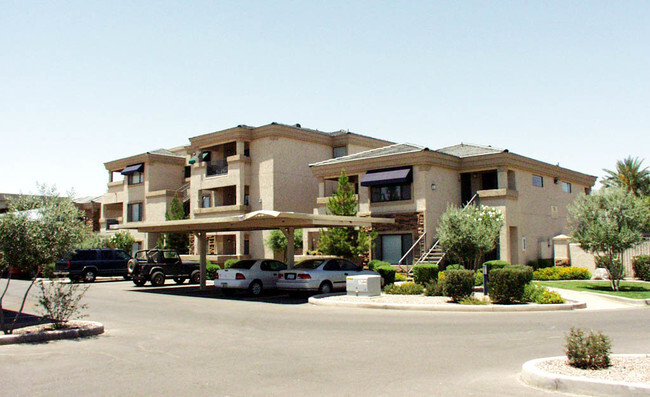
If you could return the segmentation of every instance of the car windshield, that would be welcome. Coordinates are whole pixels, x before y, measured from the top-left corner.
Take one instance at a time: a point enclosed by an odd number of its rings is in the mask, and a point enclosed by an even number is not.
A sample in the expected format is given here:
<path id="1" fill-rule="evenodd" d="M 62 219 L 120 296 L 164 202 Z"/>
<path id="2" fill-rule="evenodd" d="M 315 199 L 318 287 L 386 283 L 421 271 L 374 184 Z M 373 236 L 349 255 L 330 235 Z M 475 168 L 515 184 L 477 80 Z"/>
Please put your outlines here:
<path id="1" fill-rule="evenodd" d="M 254 260 L 241 260 L 229 267 L 232 269 L 250 269 L 256 261 Z"/>
<path id="2" fill-rule="evenodd" d="M 137 253 L 136 251 L 135 258 L 138 260 L 142 261 L 146 261 L 147 259 L 147 251 L 138 251 Z"/>
<path id="3" fill-rule="evenodd" d="M 315 269 L 325 262 L 325 260 L 317 259 L 313 259 L 311 260 L 306 260 L 295 265 L 294 268 L 297 269 Z"/>

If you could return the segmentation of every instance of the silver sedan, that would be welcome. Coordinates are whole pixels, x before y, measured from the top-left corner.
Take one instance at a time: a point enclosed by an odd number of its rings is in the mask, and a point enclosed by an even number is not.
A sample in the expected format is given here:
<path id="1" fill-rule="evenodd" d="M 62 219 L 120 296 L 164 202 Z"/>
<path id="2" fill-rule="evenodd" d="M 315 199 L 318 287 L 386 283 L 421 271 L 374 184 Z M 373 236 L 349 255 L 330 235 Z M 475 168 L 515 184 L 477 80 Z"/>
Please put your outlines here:
<path id="1" fill-rule="evenodd" d="M 317 291 L 321 294 L 325 294 L 330 293 L 335 290 L 345 290 L 346 284 L 346 277 L 356 275 L 378 275 L 378 273 L 372 271 L 366 270 L 345 259 L 335 258 L 331 259 L 310 259 L 296 264 L 294 268 L 285 270 L 279 272 L 279 278 L 277 282 L 277 288 L 286 291 Z"/>

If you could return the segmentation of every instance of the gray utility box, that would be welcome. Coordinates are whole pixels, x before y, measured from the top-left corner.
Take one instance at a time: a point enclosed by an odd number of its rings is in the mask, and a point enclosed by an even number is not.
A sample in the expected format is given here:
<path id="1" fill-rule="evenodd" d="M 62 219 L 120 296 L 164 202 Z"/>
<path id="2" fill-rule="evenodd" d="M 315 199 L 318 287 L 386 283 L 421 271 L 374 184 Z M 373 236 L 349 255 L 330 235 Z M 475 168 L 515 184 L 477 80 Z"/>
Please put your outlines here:
<path id="1" fill-rule="evenodd" d="M 381 296 L 381 276 L 377 275 L 360 275 L 358 276 L 350 276 L 346 277 L 346 285 L 347 295 L 360 296 Z"/>

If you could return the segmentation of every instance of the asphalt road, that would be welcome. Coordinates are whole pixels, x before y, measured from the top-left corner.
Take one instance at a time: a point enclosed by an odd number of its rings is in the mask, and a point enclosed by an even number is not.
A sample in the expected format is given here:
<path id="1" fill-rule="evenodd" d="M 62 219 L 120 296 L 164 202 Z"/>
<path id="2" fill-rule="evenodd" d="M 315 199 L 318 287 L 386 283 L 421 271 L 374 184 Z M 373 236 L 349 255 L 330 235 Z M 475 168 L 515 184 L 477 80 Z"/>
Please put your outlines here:
<path id="1" fill-rule="evenodd" d="M 272 295 L 260 301 L 242 297 L 224 298 L 211 291 L 201 293 L 194 287 L 137 288 L 130 282 L 97 282 L 91 286 L 84 301 L 89 306 L 87 319 L 102 322 L 107 332 L 95 338 L 51 342 L 46 344 L 0 346 L 0 395 L 15 396 L 169 395 L 262 396 L 308 395 L 367 396 L 546 396 L 559 395 L 523 386 L 518 380 L 521 364 L 530 359 L 563 354 L 564 333 L 572 326 L 601 330 L 612 338 L 614 353 L 650 353 L 650 309 L 522 313 L 450 313 L 334 308 L 310 305 L 304 300 Z M 17 307 L 27 282 L 13 280 L 4 307 Z"/>

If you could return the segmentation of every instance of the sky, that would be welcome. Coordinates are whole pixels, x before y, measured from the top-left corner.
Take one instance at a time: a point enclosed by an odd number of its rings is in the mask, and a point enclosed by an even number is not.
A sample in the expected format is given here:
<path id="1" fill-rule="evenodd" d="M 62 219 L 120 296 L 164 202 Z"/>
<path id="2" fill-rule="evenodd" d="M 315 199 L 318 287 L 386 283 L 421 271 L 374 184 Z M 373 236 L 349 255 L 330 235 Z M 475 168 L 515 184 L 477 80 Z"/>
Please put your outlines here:
<path id="1" fill-rule="evenodd" d="M 327 131 L 342 129 L 391 141 L 412 143 L 436 149 L 462 142 L 489 145 L 596 176 L 630 154 L 650 163 L 650 2 L 644 1 L 538 1 L 240 1 L 0 1 L 0 193 L 36 193 L 36 183 L 55 185 L 61 193 L 73 191 L 77 197 L 103 195 L 108 178 L 103 163 L 156 149 L 186 145 L 191 137 L 244 124 L 255 126 L 278 122 Z"/>

